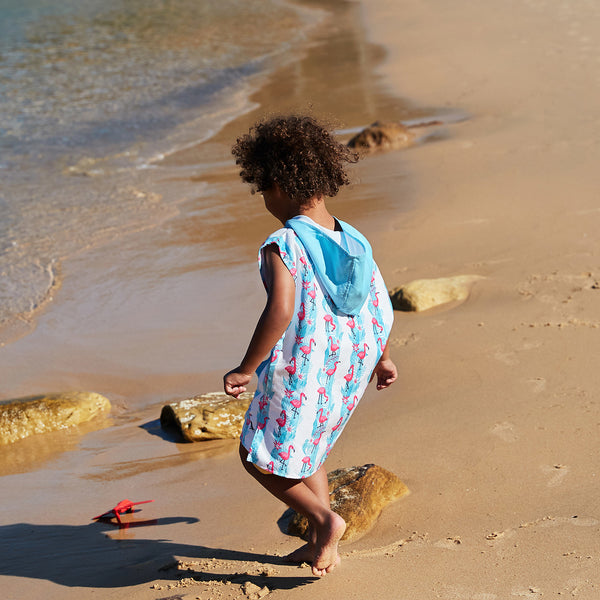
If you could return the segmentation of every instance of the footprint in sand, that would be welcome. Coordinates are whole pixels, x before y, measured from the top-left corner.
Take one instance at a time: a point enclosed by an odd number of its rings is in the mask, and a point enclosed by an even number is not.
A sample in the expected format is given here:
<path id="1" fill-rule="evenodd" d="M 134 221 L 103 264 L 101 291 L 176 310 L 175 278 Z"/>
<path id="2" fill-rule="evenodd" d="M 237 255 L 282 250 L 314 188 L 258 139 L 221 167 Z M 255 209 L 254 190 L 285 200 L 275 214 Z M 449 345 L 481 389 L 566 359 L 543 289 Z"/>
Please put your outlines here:
<path id="1" fill-rule="evenodd" d="M 531 385 L 533 393 L 538 394 L 544 391 L 546 387 L 546 379 L 542 377 L 537 377 L 526 381 Z"/>
<path id="2" fill-rule="evenodd" d="M 462 543 L 460 536 L 452 536 L 454 537 L 449 537 L 443 540 L 438 541 L 433 544 L 435 547 L 455 550 Z"/>
<path id="3" fill-rule="evenodd" d="M 512 596 L 534 599 L 543 597 L 542 591 L 536 587 L 531 586 L 526 590 L 516 590 L 512 592 Z"/>
<path id="4" fill-rule="evenodd" d="M 410 543 L 421 544 L 428 542 L 428 533 L 421 534 L 417 532 L 414 532 L 407 538 L 399 540 L 385 546 L 375 548 L 360 550 L 353 550 L 344 554 L 345 557 L 350 558 L 378 557 L 383 556 L 393 557 L 400 549 Z"/>
<path id="5" fill-rule="evenodd" d="M 494 356 L 497 360 L 509 366 L 518 365 L 519 361 L 515 352 L 513 351 L 507 351 L 499 349 L 495 351 Z"/>
<path id="6" fill-rule="evenodd" d="M 411 343 L 418 341 L 419 338 L 417 334 L 411 332 L 409 335 L 403 338 L 392 338 L 389 342 L 392 347 L 399 347 L 406 346 Z"/>
<path id="7" fill-rule="evenodd" d="M 548 487 L 554 487 L 562 483 L 562 481 L 569 471 L 569 467 L 561 464 L 557 464 L 549 466 L 546 465 L 541 467 L 541 470 L 545 473 L 551 475 L 551 477 L 547 484 Z"/>
<path id="8" fill-rule="evenodd" d="M 444 595 L 439 597 L 456 599 L 457 600 L 497 600 L 498 596 L 496 594 L 488 592 L 475 592 L 467 588 L 453 586 L 444 588 Z"/>
<path id="9" fill-rule="evenodd" d="M 507 539 L 512 538 L 517 532 L 513 529 L 507 529 L 503 531 L 496 531 L 489 534 L 485 536 L 485 539 L 491 542 L 496 542 L 503 541 Z"/>
<path id="10" fill-rule="evenodd" d="M 509 422 L 502 422 L 494 425 L 490 431 L 493 434 L 497 436 L 506 442 L 513 442 L 517 441 L 519 437 L 515 431 L 515 425 Z"/>

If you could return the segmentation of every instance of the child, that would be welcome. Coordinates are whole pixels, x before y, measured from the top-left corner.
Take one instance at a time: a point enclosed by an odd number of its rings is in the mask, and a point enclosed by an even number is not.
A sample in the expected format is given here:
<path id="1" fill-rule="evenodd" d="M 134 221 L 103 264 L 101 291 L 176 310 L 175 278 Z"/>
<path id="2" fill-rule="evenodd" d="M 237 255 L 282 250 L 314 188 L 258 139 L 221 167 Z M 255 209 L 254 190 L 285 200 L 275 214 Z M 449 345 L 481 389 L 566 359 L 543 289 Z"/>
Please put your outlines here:
<path id="1" fill-rule="evenodd" d="M 344 520 L 330 509 L 328 483 L 323 463 L 374 374 L 380 391 L 395 381 L 397 372 L 386 345 L 393 319 L 391 304 L 382 278 L 372 258 L 370 243 L 355 229 L 332 216 L 326 208 L 325 196 L 335 196 L 341 186 L 349 183 L 344 163 L 357 161 L 355 155 L 312 118 L 291 116 L 271 119 L 252 128 L 249 133 L 238 139 L 232 150 L 241 171 L 241 178 L 262 194 L 267 210 L 285 226 L 271 235 L 259 250 L 259 266 L 268 299 L 241 364 L 224 376 L 224 392 L 238 398 L 256 371 L 259 385 L 247 413 L 241 437 L 240 455 L 247 471 L 274 496 L 308 518 L 310 541 L 287 557 L 290 562 L 309 562 L 316 577 L 331 572 L 339 561 L 337 548 L 346 526 Z"/>

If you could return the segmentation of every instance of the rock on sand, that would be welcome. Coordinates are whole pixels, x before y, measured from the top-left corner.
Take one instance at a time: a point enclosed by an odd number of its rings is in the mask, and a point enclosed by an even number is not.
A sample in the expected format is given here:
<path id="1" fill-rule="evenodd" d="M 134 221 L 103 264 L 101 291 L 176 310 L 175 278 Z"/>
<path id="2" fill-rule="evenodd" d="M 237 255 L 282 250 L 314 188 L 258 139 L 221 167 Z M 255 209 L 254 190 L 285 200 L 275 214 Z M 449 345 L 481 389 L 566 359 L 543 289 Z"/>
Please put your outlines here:
<path id="1" fill-rule="evenodd" d="M 110 410 L 110 403 L 108 399 L 99 394 L 91 392 L 68 392 L 62 393 L 33 396 L 10 400 L 0 401 L 0 444 L 8 444 L 27 437 L 33 434 L 62 429 L 86 422 L 101 414 Z"/>
<path id="2" fill-rule="evenodd" d="M 201 395 L 163 406 L 160 417 L 161 425 L 164 429 L 174 428 L 181 432 L 185 440 L 191 442 L 217 439 L 238 438 L 241 432 L 244 417 L 252 398 L 254 394 L 247 392 L 242 394 L 236 399 L 219 392 Z"/>
<path id="3" fill-rule="evenodd" d="M 381 122 L 377 121 L 365 129 L 349 140 L 348 146 L 355 149 L 367 151 L 382 150 L 390 150 L 403 148 L 412 145 L 416 135 L 400 122 Z"/>
<path id="4" fill-rule="evenodd" d="M 464 301 L 469 295 L 473 284 L 484 277 L 477 275 L 463 275 L 448 278 L 426 279 L 416 280 L 394 289 L 389 292 L 393 308 L 402 311 L 422 311 L 453 301 Z"/>
<path id="5" fill-rule="evenodd" d="M 374 464 L 351 467 L 336 470 L 328 474 L 331 508 L 346 521 L 347 527 L 342 539 L 348 541 L 356 540 L 361 537 L 371 529 L 384 507 L 393 501 L 407 495 L 409 491 L 405 484 L 394 474 Z M 308 521 L 305 517 L 296 513 L 288 525 L 288 533 L 302 537 L 306 535 L 308 528 Z"/>

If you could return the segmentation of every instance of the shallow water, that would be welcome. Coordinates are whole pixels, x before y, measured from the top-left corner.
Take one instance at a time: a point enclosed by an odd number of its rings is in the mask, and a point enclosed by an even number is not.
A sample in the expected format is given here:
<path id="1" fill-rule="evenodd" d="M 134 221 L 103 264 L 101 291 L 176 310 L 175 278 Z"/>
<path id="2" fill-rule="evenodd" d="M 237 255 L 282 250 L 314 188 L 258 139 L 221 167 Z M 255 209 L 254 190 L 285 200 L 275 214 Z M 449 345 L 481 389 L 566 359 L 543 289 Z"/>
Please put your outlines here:
<path id="1" fill-rule="evenodd" d="M 304 38 L 308 29 L 320 18 L 320 13 L 274 0 L 251 4 L 242 0 L 77 0 L 10 0 L 0 5 L 0 212 L 0 327 L 23 322 L 49 298 L 60 281 L 60 264 L 64 258 L 130 231 L 153 225 L 173 214 L 178 197 L 167 197 L 152 190 L 152 163 L 171 151 L 208 139 L 225 123 L 251 108 L 249 97 L 260 77 L 280 64 L 288 50 Z"/>
<path id="2" fill-rule="evenodd" d="M 72 389 L 98 391 L 124 410 L 135 410 L 220 388 L 222 373 L 240 357 L 265 297 L 256 270 L 256 248 L 278 224 L 264 210 L 259 196 L 250 196 L 248 188 L 240 183 L 229 149 L 234 139 L 265 113 L 310 110 L 341 130 L 352 130 L 378 119 L 406 120 L 436 111 L 415 107 L 382 89 L 375 70 L 383 57 L 382 49 L 368 41 L 361 19 L 361 5 L 341 0 L 305 1 L 302 6 L 332 11 L 295 47 L 266 63 L 271 68 L 242 83 L 243 113 L 228 112 L 232 120 L 212 123 L 220 132 L 200 144 L 198 121 L 170 130 L 173 137 L 150 136 L 124 153 L 95 154 L 83 145 L 77 160 L 65 150 L 40 178 L 26 181 L 32 170 L 22 179 L 32 191 L 28 198 L 32 216 L 19 215 L 18 225 L 30 241 L 24 256 L 28 259 L 35 252 L 49 260 L 36 263 L 56 286 L 49 295 L 55 298 L 35 320 L 36 331 L 0 348 L 0 396 L 5 398 Z M 383 200 L 376 183 L 360 163 L 351 175 L 356 184 L 332 200 L 331 207 L 370 236 L 380 230 L 382 214 L 410 208 L 411 198 L 400 190 L 404 175 L 396 160 L 391 167 L 399 184 L 397 198 Z M 49 198 L 36 192 L 44 183 L 52 192 Z M 5 254 L 8 259 L 18 257 L 19 245 Z M 210 121 L 209 106 L 196 114 Z M 23 287 L 24 276 L 16 280 Z"/>

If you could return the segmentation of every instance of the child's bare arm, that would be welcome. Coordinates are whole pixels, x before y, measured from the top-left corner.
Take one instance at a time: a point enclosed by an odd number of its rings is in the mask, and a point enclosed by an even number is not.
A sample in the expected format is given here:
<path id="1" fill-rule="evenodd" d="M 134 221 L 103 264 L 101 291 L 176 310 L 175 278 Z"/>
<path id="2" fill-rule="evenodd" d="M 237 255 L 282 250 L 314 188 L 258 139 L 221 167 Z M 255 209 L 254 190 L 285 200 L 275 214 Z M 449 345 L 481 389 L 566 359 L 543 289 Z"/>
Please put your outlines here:
<path id="1" fill-rule="evenodd" d="M 293 316 L 295 299 L 295 284 L 291 274 L 281 259 L 276 245 L 272 244 L 264 249 L 263 255 L 268 293 L 267 303 L 260 317 L 244 357 L 239 366 L 227 373 L 224 377 L 224 389 L 227 394 L 237 398 L 242 392 L 246 391 L 246 386 L 250 381 L 255 370 L 261 362 L 281 337 L 289 325 Z"/>
<path id="2" fill-rule="evenodd" d="M 389 345 L 386 346 L 380 359 L 374 369 L 371 379 L 371 381 L 376 374 L 377 377 L 377 390 L 381 390 L 390 386 L 397 378 L 397 369 L 389 354 Z"/>

